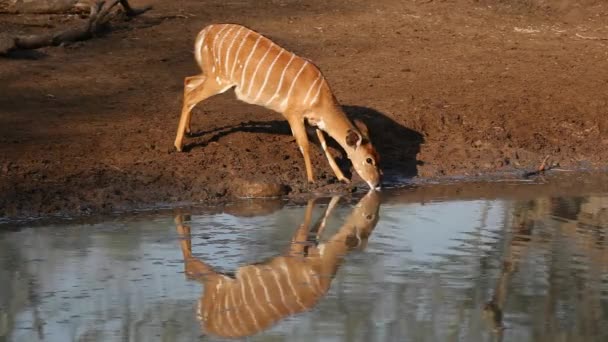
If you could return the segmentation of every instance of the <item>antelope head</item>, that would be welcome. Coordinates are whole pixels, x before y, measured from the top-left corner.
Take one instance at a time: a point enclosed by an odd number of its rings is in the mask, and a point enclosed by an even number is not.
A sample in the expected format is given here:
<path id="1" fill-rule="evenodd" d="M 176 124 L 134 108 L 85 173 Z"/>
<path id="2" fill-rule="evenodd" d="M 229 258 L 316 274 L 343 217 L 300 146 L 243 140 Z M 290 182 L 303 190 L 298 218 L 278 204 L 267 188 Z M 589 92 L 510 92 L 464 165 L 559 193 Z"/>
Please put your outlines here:
<path id="1" fill-rule="evenodd" d="M 346 151 L 352 163 L 354 168 L 361 178 L 374 190 L 380 190 L 381 186 L 381 178 L 382 172 L 379 167 L 379 156 L 376 150 L 373 146 L 369 137 L 369 132 L 367 127 L 361 120 L 355 120 L 354 123 L 358 130 L 349 129 L 346 134 L 346 144 L 349 148 Z"/>

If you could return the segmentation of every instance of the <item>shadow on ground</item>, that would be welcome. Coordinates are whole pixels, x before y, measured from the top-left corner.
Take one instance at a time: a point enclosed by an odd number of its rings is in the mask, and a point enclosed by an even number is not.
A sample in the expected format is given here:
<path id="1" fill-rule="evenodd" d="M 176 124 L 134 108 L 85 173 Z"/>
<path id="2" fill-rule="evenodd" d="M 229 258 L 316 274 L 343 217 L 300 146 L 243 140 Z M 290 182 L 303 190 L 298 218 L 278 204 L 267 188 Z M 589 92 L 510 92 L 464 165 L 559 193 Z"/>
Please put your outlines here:
<path id="1" fill-rule="evenodd" d="M 390 182 L 396 182 L 400 179 L 417 176 L 417 166 L 419 162 L 415 159 L 420 150 L 420 145 L 425 141 L 421 133 L 403 126 L 384 114 L 372 108 L 346 105 L 343 109 L 351 119 L 359 119 L 366 123 L 370 131 L 371 139 L 381 158 L 380 164 L 385 174 L 385 181 Z M 206 131 L 193 132 L 189 137 L 198 138 L 204 137 L 200 140 L 186 145 L 183 150 L 188 151 L 199 147 L 203 147 L 212 142 L 216 142 L 226 136 L 236 132 L 261 133 L 271 134 L 292 135 L 288 122 L 284 120 L 273 120 L 271 121 L 248 121 L 235 125 L 225 126 Z M 351 164 L 345 157 L 345 153 L 333 139 L 328 139 L 329 145 L 342 153 L 336 161 L 343 170 L 348 170 Z M 320 144 L 313 130 L 309 129 L 309 140 L 319 148 Z"/>
<path id="2" fill-rule="evenodd" d="M 420 151 L 420 147 L 424 140 L 422 134 L 416 131 L 403 126 L 386 115 L 374 109 L 360 106 L 352 106 L 348 105 L 342 107 L 351 119 L 359 119 L 366 123 L 369 129 L 371 137 L 370 137 L 380 156 L 380 165 L 385 173 L 384 177 L 386 182 L 394 182 L 404 177 L 410 178 L 418 175 L 417 166 L 419 163 L 416 158 Z"/>

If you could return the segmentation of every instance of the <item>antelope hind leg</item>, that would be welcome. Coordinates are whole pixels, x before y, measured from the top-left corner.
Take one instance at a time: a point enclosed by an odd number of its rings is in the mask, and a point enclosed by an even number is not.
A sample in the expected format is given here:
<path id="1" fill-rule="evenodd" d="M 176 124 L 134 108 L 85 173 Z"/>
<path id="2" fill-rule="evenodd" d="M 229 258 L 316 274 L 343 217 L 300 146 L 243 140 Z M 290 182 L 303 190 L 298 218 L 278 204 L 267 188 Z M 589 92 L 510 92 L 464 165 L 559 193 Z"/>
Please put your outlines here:
<path id="1" fill-rule="evenodd" d="M 186 132 L 190 133 L 191 110 L 198 103 L 208 98 L 221 92 L 221 87 L 214 80 L 203 75 L 198 75 L 184 78 L 184 94 L 182 112 L 180 117 L 179 124 L 174 145 L 177 150 L 178 151 L 182 152 L 184 135 Z"/>

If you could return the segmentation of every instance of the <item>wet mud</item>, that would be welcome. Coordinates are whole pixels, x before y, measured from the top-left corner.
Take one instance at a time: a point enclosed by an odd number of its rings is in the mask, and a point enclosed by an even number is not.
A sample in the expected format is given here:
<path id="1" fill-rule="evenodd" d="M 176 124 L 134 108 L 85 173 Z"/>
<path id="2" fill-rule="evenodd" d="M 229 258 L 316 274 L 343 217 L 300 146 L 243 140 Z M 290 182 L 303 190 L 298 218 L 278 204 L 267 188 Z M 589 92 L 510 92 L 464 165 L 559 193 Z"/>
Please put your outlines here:
<path id="1" fill-rule="evenodd" d="M 115 25 L 109 33 L 85 42 L 0 57 L 0 216 L 7 218 L 58 215 L 87 215 L 187 203 L 218 204 L 235 200 L 244 181 L 278 183 L 292 199 L 311 193 L 348 192 L 366 186 L 356 181 L 348 186 L 337 182 L 314 136 L 311 154 L 317 181 L 313 186 L 306 183 L 304 164 L 286 121 L 277 113 L 236 101 L 232 92 L 211 98 L 193 109 L 193 136 L 187 139 L 186 153 L 175 153 L 172 146 L 180 112 L 183 78 L 198 73 L 192 53 L 194 36 L 208 23 L 235 22 L 254 28 L 287 48 L 314 61 L 322 69 L 347 113 L 367 123 L 389 182 L 497 175 L 516 177 L 537 167 L 545 157 L 563 169 L 605 169 L 608 152 L 608 62 L 606 55 L 608 28 L 604 25 L 608 7 L 603 1 L 561 1 L 559 6 L 540 1 L 457 0 L 448 2 L 358 1 L 255 1 L 134 1 L 134 5 L 151 2 L 155 9 L 127 23 Z M 64 27 L 75 20 L 53 15 L 31 17 L 0 14 L 0 31 L 30 33 Z M 351 166 L 343 156 L 338 162 L 345 171 Z"/>

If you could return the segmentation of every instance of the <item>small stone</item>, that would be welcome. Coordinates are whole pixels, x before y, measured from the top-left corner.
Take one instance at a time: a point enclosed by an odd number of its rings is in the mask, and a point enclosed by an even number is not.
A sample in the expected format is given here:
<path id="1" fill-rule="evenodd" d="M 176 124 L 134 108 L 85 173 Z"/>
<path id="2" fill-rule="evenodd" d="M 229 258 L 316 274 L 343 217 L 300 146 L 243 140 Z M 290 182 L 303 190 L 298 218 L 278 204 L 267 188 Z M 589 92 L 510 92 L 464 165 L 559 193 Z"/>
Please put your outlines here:
<path id="1" fill-rule="evenodd" d="M 235 196 L 241 198 L 262 198 L 279 197 L 287 194 L 288 190 L 285 185 L 278 183 L 261 181 L 249 180 L 238 178 L 232 183 L 232 191 Z"/>

